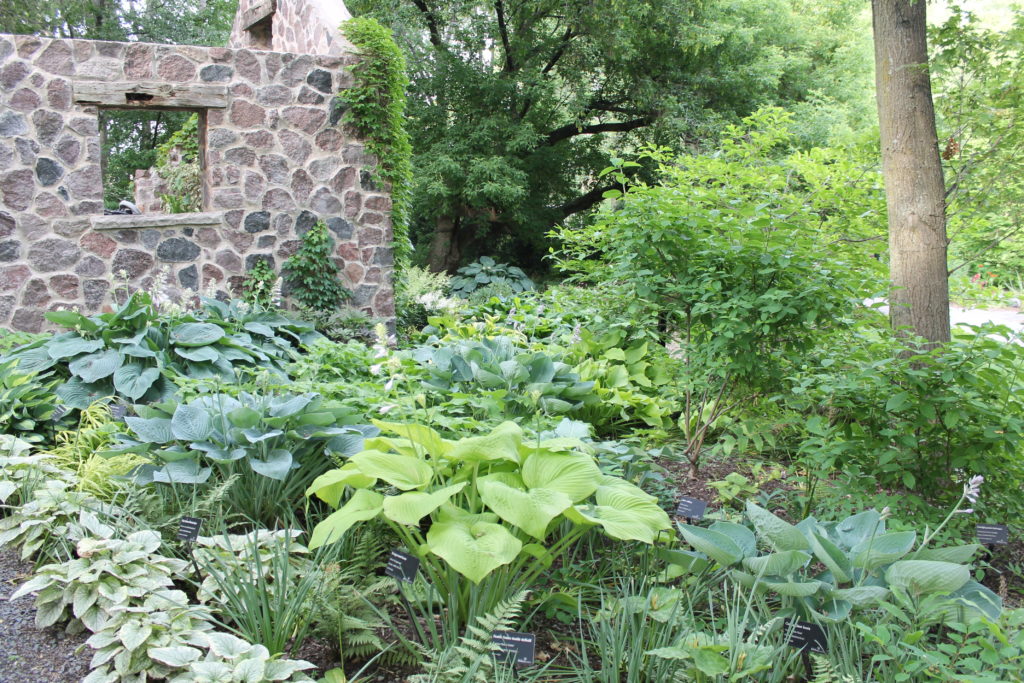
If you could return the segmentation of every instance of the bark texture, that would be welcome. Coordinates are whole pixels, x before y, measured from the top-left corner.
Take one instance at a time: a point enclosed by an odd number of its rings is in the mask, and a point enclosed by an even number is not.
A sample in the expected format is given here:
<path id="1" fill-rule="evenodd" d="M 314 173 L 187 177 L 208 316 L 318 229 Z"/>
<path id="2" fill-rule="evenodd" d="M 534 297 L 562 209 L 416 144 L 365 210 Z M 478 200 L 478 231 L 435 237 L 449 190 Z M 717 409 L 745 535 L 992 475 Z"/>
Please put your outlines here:
<path id="1" fill-rule="evenodd" d="M 950 335 L 944 181 L 938 145 L 928 65 L 925 0 L 872 0 L 877 101 L 880 127 L 882 162 L 888 214 L 891 292 L 890 297 L 890 317 L 893 327 L 904 327 L 934 343 L 949 341 Z"/>

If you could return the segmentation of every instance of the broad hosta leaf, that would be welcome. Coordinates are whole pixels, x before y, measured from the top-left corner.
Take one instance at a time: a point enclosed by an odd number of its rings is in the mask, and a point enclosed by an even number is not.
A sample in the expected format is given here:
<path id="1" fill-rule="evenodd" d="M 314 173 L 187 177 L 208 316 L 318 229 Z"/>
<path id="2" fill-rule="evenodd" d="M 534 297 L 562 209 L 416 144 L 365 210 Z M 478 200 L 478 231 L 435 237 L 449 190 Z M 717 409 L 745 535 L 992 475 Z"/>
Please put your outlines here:
<path id="1" fill-rule="evenodd" d="M 445 560 L 450 566 L 473 582 L 478 583 L 495 569 L 511 562 L 517 557 L 523 544 L 502 525 L 481 520 L 447 518 L 433 523 L 427 534 L 426 540 L 431 552 Z"/>
<path id="2" fill-rule="evenodd" d="M 783 551 L 768 555 L 756 557 L 750 557 L 743 560 L 742 565 L 749 571 L 757 575 L 768 576 L 776 575 L 785 576 L 790 574 L 807 565 L 811 558 L 811 554 L 801 551 Z"/>
<path id="3" fill-rule="evenodd" d="M 105 342 L 102 340 L 87 340 L 77 336 L 66 339 L 55 339 L 45 346 L 47 353 L 52 360 L 59 360 L 75 356 L 84 353 L 89 353 L 97 351 L 105 347 Z"/>
<path id="4" fill-rule="evenodd" d="M 568 496 L 576 504 L 587 498 L 597 490 L 601 477 L 601 473 L 591 456 L 584 453 L 574 452 L 551 452 L 543 450 L 535 450 L 527 455 L 522 467 L 521 472 L 524 483 L 528 488 L 543 488 L 561 492 Z"/>
<path id="5" fill-rule="evenodd" d="M 916 531 L 903 531 L 886 533 L 878 536 L 866 538 L 856 545 L 851 551 L 854 566 L 861 567 L 869 571 L 881 566 L 895 561 L 901 558 L 911 550 L 916 539 Z"/>
<path id="6" fill-rule="evenodd" d="M 678 523 L 678 528 L 685 540 L 693 547 L 717 562 L 724 567 L 730 566 L 740 561 L 743 557 L 743 550 L 728 536 L 722 533 L 686 524 Z"/>
<path id="7" fill-rule="evenodd" d="M 830 596 L 835 599 L 848 602 L 855 606 L 860 607 L 876 604 L 886 598 L 889 594 L 889 590 L 881 586 L 858 586 L 845 589 L 838 589 L 831 591 Z"/>
<path id="8" fill-rule="evenodd" d="M 354 488 L 367 488 L 376 483 L 377 479 L 364 475 L 354 463 L 346 463 L 343 467 L 326 472 L 315 479 L 307 489 L 306 496 L 315 495 L 332 507 L 337 508 L 346 486 L 350 486 Z"/>
<path id="9" fill-rule="evenodd" d="M 821 605 L 815 612 L 818 616 L 832 621 L 837 622 L 847 619 L 852 611 L 853 605 L 851 602 L 843 600 L 829 600 Z"/>
<path id="10" fill-rule="evenodd" d="M 906 560 L 894 562 L 886 571 L 885 577 L 890 586 L 903 589 L 913 595 L 941 592 L 954 592 L 964 586 L 970 579 L 970 572 L 967 566 L 949 562 L 925 560 Z"/>
<path id="11" fill-rule="evenodd" d="M 346 504 L 326 518 L 315 527 L 312 534 L 309 546 L 311 550 L 340 539 L 347 530 L 357 522 L 370 520 L 382 511 L 384 496 L 374 491 L 366 489 L 357 489 Z"/>
<path id="12" fill-rule="evenodd" d="M 125 418 L 126 424 L 138 438 L 142 441 L 154 444 L 165 444 L 174 440 L 174 435 L 171 426 L 171 420 L 164 418 L 144 418 L 130 416 Z"/>
<path id="13" fill-rule="evenodd" d="M 420 446 L 413 449 L 413 453 L 421 457 L 428 455 L 435 457 L 445 456 L 452 448 L 452 444 L 444 439 L 434 430 L 424 425 L 395 423 L 372 420 L 373 424 L 383 431 L 394 433 L 407 440 L 410 445 Z"/>
<path id="14" fill-rule="evenodd" d="M 350 462 L 354 463 L 364 475 L 383 480 L 402 490 L 408 490 L 424 488 L 429 484 L 433 473 L 429 465 L 414 457 L 391 453 L 369 450 L 356 454 L 350 458 Z"/>
<path id="15" fill-rule="evenodd" d="M 196 460 L 182 459 L 169 462 L 162 468 L 153 472 L 152 477 L 153 481 L 164 483 L 202 484 L 206 482 L 211 475 L 212 471 L 209 467 L 201 468 Z"/>
<path id="16" fill-rule="evenodd" d="M 468 482 L 462 482 L 455 485 L 446 487 L 430 493 L 413 491 L 394 496 L 385 496 L 383 503 L 383 512 L 386 517 L 400 524 L 411 526 L 418 525 L 421 519 L 431 513 L 445 503 L 466 486 Z"/>
<path id="17" fill-rule="evenodd" d="M 93 332 L 99 329 L 97 323 L 82 315 L 74 311 L 52 311 L 44 314 L 46 319 L 56 324 L 66 328 L 78 328 L 87 332 Z"/>
<path id="18" fill-rule="evenodd" d="M 535 488 L 527 491 L 511 486 L 492 476 L 478 478 L 477 486 L 481 499 L 485 505 L 507 522 L 518 527 L 534 538 L 544 541 L 549 524 L 572 504 L 572 500 L 563 492 L 542 488 Z"/>
<path id="19" fill-rule="evenodd" d="M 228 418 L 233 426 L 243 429 L 248 429 L 253 427 L 258 424 L 261 418 L 261 414 L 253 409 L 245 406 L 241 406 L 228 412 Z"/>
<path id="20" fill-rule="evenodd" d="M 772 591 L 781 595 L 789 597 L 807 597 L 813 595 L 821 590 L 830 588 L 828 584 L 818 581 L 777 581 L 763 578 L 759 580 L 751 574 L 733 569 L 730 575 L 742 585 L 749 588 L 756 586 L 760 589 Z"/>
<path id="21" fill-rule="evenodd" d="M 160 376 L 159 370 L 153 367 L 147 368 L 140 363 L 126 363 L 114 372 L 114 387 L 121 394 L 133 400 L 138 400 L 148 391 Z"/>
<path id="22" fill-rule="evenodd" d="M 748 528 L 742 525 L 730 522 L 718 521 L 710 526 L 710 530 L 724 534 L 734 541 L 741 550 L 744 557 L 750 557 L 756 555 L 756 537 Z"/>
<path id="23" fill-rule="evenodd" d="M 252 469 L 259 474 L 275 480 L 284 480 L 291 469 L 293 464 L 293 457 L 291 452 L 285 449 L 274 449 L 267 455 L 266 459 L 262 459 L 254 457 L 249 457 L 249 463 Z"/>
<path id="24" fill-rule="evenodd" d="M 192 347 L 207 345 L 217 341 L 226 336 L 224 330 L 218 325 L 211 323 L 183 323 L 176 326 L 170 333 L 170 341 L 176 345 Z"/>
<path id="25" fill-rule="evenodd" d="M 123 359 L 117 350 L 109 349 L 88 354 L 71 362 L 68 367 L 71 373 L 86 383 L 93 383 L 101 379 L 111 376 L 121 364 Z"/>
<path id="26" fill-rule="evenodd" d="M 302 411 L 316 398 L 316 394 L 303 394 L 289 397 L 285 399 L 276 399 L 271 402 L 269 413 L 270 417 L 291 417 L 298 414 Z"/>
<path id="27" fill-rule="evenodd" d="M 519 461 L 518 449 L 522 439 L 522 429 L 513 422 L 505 422 L 498 426 L 489 434 L 484 436 L 464 438 L 455 443 L 447 453 L 445 457 L 452 460 L 460 460 L 473 462 L 498 460 Z"/>
<path id="28" fill-rule="evenodd" d="M 636 487 L 622 481 L 620 485 L 603 484 L 596 492 L 596 505 L 584 504 L 575 505 L 565 511 L 566 516 L 576 523 L 600 525 L 608 536 L 622 540 L 637 540 L 651 545 L 662 530 L 670 528 L 671 523 L 667 515 L 657 504 L 656 500 Z M 614 478 L 603 477 L 606 482 Z"/>
<path id="29" fill-rule="evenodd" d="M 171 420 L 171 427 L 175 438 L 184 441 L 204 441 L 209 437 L 213 430 L 210 412 L 196 403 L 179 405 L 176 410 Z"/>
<path id="30" fill-rule="evenodd" d="M 880 513 L 875 510 L 868 510 L 851 516 L 840 522 L 835 526 L 832 533 L 835 537 L 839 546 L 844 549 L 848 550 L 870 537 L 885 533 L 885 522 L 881 517 Z"/>
<path id="31" fill-rule="evenodd" d="M 915 553 L 911 559 L 922 560 L 930 560 L 944 562 L 951 562 L 959 564 L 964 564 L 969 563 L 977 552 L 982 546 L 979 544 L 969 544 L 942 548 L 926 548 Z"/>
<path id="32" fill-rule="evenodd" d="M 808 543 L 802 532 L 794 526 L 786 522 L 770 512 L 748 501 L 746 505 L 746 513 L 756 529 L 758 534 L 766 539 L 777 551 L 798 550 L 804 550 L 808 548 Z"/>
<path id="33" fill-rule="evenodd" d="M 77 377 L 72 377 L 57 387 L 55 392 L 64 404 L 72 408 L 84 410 L 97 400 L 113 395 L 114 391 L 113 385 L 108 382 L 85 383 Z"/>
<path id="34" fill-rule="evenodd" d="M 808 540 L 815 555 L 832 573 L 838 582 L 844 583 L 850 581 L 852 576 L 852 567 L 848 558 L 840 549 L 827 538 L 812 531 L 808 536 Z"/>
<path id="35" fill-rule="evenodd" d="M 175 348 L 175 353 L 185 359 L 197 362 L 208 362 L 217 360 L 222 356 L 216 349 L 210 346 L 201 346 L 199 347 L 179 347 Z"/>
<path id="36" fill-rule="evenodd" d="M 1000 597 L 992 591 L 978 582 L 971 580 L 948 597 L 955 606 L 948 617 L 961 623 L 969 623 L 971 619 L 982 615 L 991 620 L 997 620 L 1002 610 L 1002 602 Z"/>

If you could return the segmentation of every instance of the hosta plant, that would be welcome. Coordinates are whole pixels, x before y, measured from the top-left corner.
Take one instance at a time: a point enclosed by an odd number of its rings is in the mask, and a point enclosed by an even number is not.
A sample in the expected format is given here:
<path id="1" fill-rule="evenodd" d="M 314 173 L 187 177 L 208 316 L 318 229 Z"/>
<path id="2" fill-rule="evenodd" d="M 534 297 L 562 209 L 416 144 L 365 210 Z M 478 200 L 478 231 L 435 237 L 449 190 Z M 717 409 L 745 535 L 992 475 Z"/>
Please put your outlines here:
<path id="1" fill-rule="evenodd" d="M 459 269 L 456 275 L 450 279 L 450 288 L 452 293 L 464 298 L 479 289 L 495 285 L 502 285 L 506 287 L 513 293 L 518 293 L 534 289 L 534 284 L 521 268 L 497 262 L 492 258 L 487 256 L 483 256 L 477 261 Z"/>
<path id="2" fill-rule="evenodd" d="M 33 578 L 24 584 L 12 595 L 12 599 L 35 592 L 36 626 L 43 629 L 67 618 L 70 607 L 72 620 L 67 627 L 70 632 L 80 631 L 84 627 L 93 632 L 99 631 L 111 614 L 133 604 L 141 604 L 149 594 L 168 588 L 172 583 L 172 577 L 183 570 L 186 564 L 183 560 L 173 559 L 157 555 L 162 540 L 157 532 L 148 530 L 133 533 L 123 540 L 86 537 L 78 541 L 76 548 L 78 559 L 42 566 Z M 114 532 L 109 527 L 104 530 L 94 518 L 88 528 L 107 536 Z M 89 517 L 86 512 L 83 521 Z"/>
<path id="3" fill-rule="evenodd" d="M 515 340 L 506 335 L 477 341 L 463 341 L 437 347 L 423 347 L 414 351 L 414 358 L 426 368 L 430 375 L 424 382 L 427 388 L 449 398 L 449 405 L 456 406 L 464 403 L 498 417 L 527 416 L 539 411 L 550 414 L 560 414 L 578 410 L 586 402 L 597 402 L 593 381 L 584 381 L 566 364 L 543 352 L 530 352 L 517 347 Z"/>
<path id="4" fill-rule="evenodd" d="M 56 402 L 56 389 L 60 381 L 49 373 L 40 373 L 20 371 L 18 367 L 19 359 L 0 360 L 0 433 L 9 434 L 16 434 L 24 440 L 36 443 L 45 440 L 45 433 L 51 430 L 50 420 L 54 414 Z"/>
<path id="5" fill-rule="evenodd" d="M 17 359 L 19 372 L 33 373 L 52 369 L 65 380 L 55 391 L 67 406 L 83 409 L 99 398 L 115 395 L 129 401 L 151 402 L 167 398 L 174 390 L 173 377 L 237 379 L 242 368 L 252 371 L 270 371 L 284 378 L 283 366 L 292 358 L 292 350 L 318 336 L 310 325 L 293 321 L 271 312 L 253 312 L 214 300 L 205 300 L 203 309 L 188 313 L 160 313 L 147 293 L 137 292 L 115 311 L 87 317 L 73 311 L 54 311 L 46 314 L 47 319 L 72 330 L 39 340 L 15 350 L 6 358 Z"/>
<path id="6" fill-rule="evenodd" d="M 121 437 L 110 451 L 144 453 L 152 462 L 139 468 L 135 477 L 141 482 L 196 484 L 206 482 L 215 466 L 229 473 L 242 469 L 270 479 L 282 481 L 302 465 L 308 469 L 323 461 L 320 472 L 326 467 L 326 460 L 320 457 L 325 452 L 338 455 L 359 451 L 366 427 L 350 426 L 355 419 L 350 410 L 335 402 L 324 401 L 316 394 L 253 394 L 242 392 L 236 397 L 225 394 L 207 394 L 181 404 L 167 403 L 136 407 L 139 416 L 126 418 L 129 434 Z"/>
<path id="7" fill-rule="evenodd" d="M 31 499 L 16 507 L 11 508 L 11 513 L 0 519 L 0 547 L 10 546 L 21 547 L 21 559 L 36 558 L 41 561 L 63 561 L 75 557 L 75 542 L 86 535 L 91 514 L 106 521 L 126 517 L 125 512 L 117 506 L 105 503 L 88 494 L 74 489 L 74 482 L 68 473 L 61 472 L 54 476 L 65 478 L 48 479 L 33 489 Z"/>
<path id="8" fill-rule="evenodd" d="M 667 556 L 690 571 L 714 564 L 727 568 L 732 579 L 745 587 L 776 595 L 783 604 L 782 614 L 792 614 L 806 619 L 845 620 L 854 609 L 878 605 L 896 590 L 915 598 L 946 594 L 951 604 L 947 616 L 962 622 L 965 615 L 997 617 L 1002 607 L 999 597 L 972 579 L 968 563 L 981 547 L 976 544 L 939 548 L 926 547 L 935 534 L 927 532 L 919 545 L 916 531 L 886 531 L 885 516 L 872 509 L 836 522 L 822 522 L 810 517 L 793 526 L 750 501 L 745 507 L 749 526 L 720 520 L 706 528 L 679 523 L 679 531 L 696 552 L 675 551 Z"/>
<path id="9" fill-rule="evenodd" d="M 471 611 L 467 601 L 472 590 L 460 588 L 448 568 L 477 586 L 496 571 L 515 585 L 526 585 L 593 527 L 612 538 L 651 544 L 671 524 L 655 498 L 620 478 L 603 475 L 585 445 L 577 439 L 524 440 L 520 426 L 507 421 L 488 434 L 448 441 L 426 425 L 374 422 L 381 430 L 397 436 L 366 439 L 364 450 L 350 457 L 344 466 L 321 475 L 306 492 L 339 509 L 315 527 L 310 544 L 311 549 L 337 540 L 354 525 L 375 518 L 383 520 L 422 562 L 422 568 L 436 590 L 463 598 L 450 605 L 467 618 Z"/>
<path id="10" fill-rule="evenodd" d="M 152 656 L 157 660 L 184 670 L 168 679 L 169 683 L 235 683 L 292 681 L 296 682 L 313 680 L 301 672 L 314 668 L 313 664 L 305 661 L 279 658 L 270 654 L 263 645 L 252 644 L 229 634 L 217 632 L 203 632 L 196 635 L 192 640 L 194 646 L 181 646 L 154 651 Z"/>
<path id="11" fill-rule="evenodd" d="M 162 680 L 181 672 L 188 662 L 181 663 L 175 655 L 183 650 L 191 650 L 190 643 L 198 643 L 205 632 L 212 630 L 209 611 L 206 607 L 189 604 L 187 595 L 177 590 L 157 590 L 134 604 L 124 603 L 112 612 L 102 626 L 85 642 L 95 650 L 90 665 L 92 670 L 82 683 L 118 683 L 128 681 Z"/>
<path id="12" fill-rule="evenodd" d="M 53 458 L 44 454 L 33 454 L 31 444 L 19 438 L 6 434 L 0 434 L 0 504 L 14 506 L 26 503 L 32 498 L 33 492 L 47 480 L 54 479 L 67 479 L 70 475 L 53 465 Z"/>

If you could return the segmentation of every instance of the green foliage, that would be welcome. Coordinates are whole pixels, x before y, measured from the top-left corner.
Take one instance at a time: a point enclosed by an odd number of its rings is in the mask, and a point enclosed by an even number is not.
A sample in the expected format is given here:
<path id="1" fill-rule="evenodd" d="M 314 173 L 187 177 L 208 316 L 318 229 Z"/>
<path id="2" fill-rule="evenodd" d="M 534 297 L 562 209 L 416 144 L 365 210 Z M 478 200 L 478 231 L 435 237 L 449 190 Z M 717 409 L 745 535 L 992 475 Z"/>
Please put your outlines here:
<path id="1" fill-rule="evenodd" d="M 104 157 L 106 161 L 103 180 L 105 208 L 116 209 L 121 200 L 134 201 L 134 175 L 136 170 L 144 170 L 156 167 L 158 163 L 158 148 L 186 124 L 190 116 L 188 112 L 175 111 L 117 110 L 103 110 L 101 117 L 101 126 L 104 133 Z M 191 173 L 199 173 L 198 164 L 193 164 Z M 182 201 L 173 197 L 171 201 Z M 201 189 L 197 184 L 195 191 Z"/>
<path id="2" fill-rule="evenodd" d="M 264 645 L 271 654 L 294 652 L 302 643 L 316 614 L 310 609 L 322 588 L 323 576 L 318 567 L 301 556 L 309 551 L 294 540 L 301 531 L 287 530 L 276 532 L 261 530 L 241 536 L 228 534 L 203 541 L 196 553 L 197 561 L 206 575 L 200 592 L 217 608 L 217 619 L 224 627 L 250 642 Z"/>
<path id="3" fill-rule="evenodd" d="M 503 285 L 509 288 L 512 294 L 516 294 L 534 289 L 534 284 L 520 268 L 497 262 L 489 256 L 481 256 L 477 261 L 459 269 L 456 276 L 451 278 L 450 285 L 452 293 L 461 297 L 466 298 L 479 289 L 490 286 Z"/>
<path id="4" fill-rule="evenodd" d="M 677 557 L 687 571 L 698 571 L 711 565 L 729 568 L 729 576 L 745 588 L 776 595 L 782 605 L 779 616 L 797 616 L 803 620 L 846 621 L 852 611 L 876 606 L 892 593 L 905 594 L 916 600 L 936 595 L 946 596 L 945 608 L 935 616 L 940 621 L 959 621 L 966 615 L 996 619 L 1001 611 L 1001 599 L 972 578 L 967 564 L 981 546 L 965 545 L 943 548 L 926 548 L 935 532 L 927 532 L 915 551 L 916 531 L 886 531 L 885 517 L 872 509 L 838 522 L 820 522 L 811 516 L 794 526 L 748 500 L 745 511 L 753 531 L 747 526 L 721 520 L 706 528 L 679 523 L 681 536 L 697 551 Z M 757 555 L 758 545 L 771 547 L 771 554 Z M 816 563 L 820 563 L 827 570 L 819 573 Z"/>
<path id="5" fill-rule="evenodd" d="M 336 310 L 343 302 L 351 298 L 351 292 L 344 287 L 338 277 L 339 273 L 338 267 L 332 259 L 334 243 L 323 221 L 319 221 L 302 236 L 302 243 L 297 252 L 288 258 L 283 265 L 285 280 L 291 289 L 291 292 L 302 306 L 317 312 L 327 312 Z"/>
<path id="6" fill-rule="evenodd" d="M 880 336 L 870 328 L 862 326 L 854 337 L 843 337 L 833 346 L 823 348 L 818 358 L 796 379 L 784 400 L 810 413 L 806 423 L 808 435 L 799 449 L 801 460 L 814 477 L 838 470 L 845 487 L 875 497 L 878 487 L 905 490 L 898 500 L 929 517 L 934 517 L 934 504 L 949 504 L 959 493 L 960 472 L 980 473 L 986 480 L 986 493 L 976 507 L 980 515 L 1009 520 L 1021 513 L 1019 488 L 1024 476 L 1017 450 L 1024 432 L 1021 369 L 1024 357 L 1018 344 L 1004 337 L 1006 330 L 983 328 L 955 335 L 952 343 L 924 353 L 912 342 L 903 342 L 884 332 Z"/>
<path id="7" fill-rule="evenodd" d="M 9 360 L 0 361 L 0 433 L 17 435 L 27 441 L 37 443 L 44 440 L 48 421 L 52 418 L 56 401 L 56 390 L 61 381 L 48 372 L 38 373 L 29 372 L 23 373 L 18 372 L 19 359 L 13 358 Z"/>
<path id="8" fill-rule="evenodd" d="M 44 628 L 70 617 L 69 632 L 80 631 L 83 627 L 95 633 L 101 629 L 110 615 L 133 603 L 141 603 L 152 593 L 168 588 L 172 583 L 172 577 L 186 567 L 185 561 L 163 557 L 157 554 L 161 544 L 159 533 L 152 531 L 138 531 L 121 540 L 112 539 L 113 529 L 108 527 L 104 529 L 94 520 L 90 527 L 103 533 L 101 538 L 82 538 L 76 548 L 78 559 L 42 567 L 12 595 L 12 599 L 35 591 L 36 627 Z"/>
<path id="9" fill-rule="evenodd" d="M 436 347 L 423 347 L 414 352 L 414 356 L 430 374 L 424 384 L 433 390 L 431 395 L 447 400 L 455 410 L 466 409 L 470 412 L 499 417 L 528 416 L 537 412 L 548 414 L 562 414 L 579 410 L 587 401 L 594 402 L 598 399 L 593 392 L 594 383 L 581 381 L 568 365 L 545 353 L 533 353 L 517 348 L 511 337 L 495 337 L 476 342 L 460 342 Z"/>
<path id="10" fill-rule="evenodd" d="M 165 181 L 170 192 L 159 196 L 168 213 L 174 214 L 200 211 L 202 207 L 202 175 L 199 144 L 198 114 L 192 114 L 181 127 L 156 148 L 156 173 Z"/>
<path id="11" fill-rule="evenodd" d="M 341 29 L 363 59 L 350 67 L 357 84 L 338 93 L 338 101 L 345 109 L 343 120 L 357 129 L 366 140 L 367 148 L 378 158 L 377 177 L 389 185 L 392 207 L 391 216 L 396 275 L 400 275 L 409 264 L 412 248 L 409 236 L 410 187 L 412 180 L 412 148 L 405 125 L 406 90 L 408 83 L 405 58 L 387 28 L 371 18 L 356 17 L 343 23 Z"/>
<path id="12" fill-rule="evenodd" d="M 58 311 L 45 314 L 50 321 L 75 330 L 38 340 L 11 353 L 3 359 L 17 359 L 20 370 L 35 373 L 55 368 L 57 375 L 68 378 L 55 392 L 68 407 L 84 409 L 102 397 L 117 396 L 129 402 L 162 400 L 173 393 L 172 377 L 235 379 L 242 369 L 260 369 L 284 375 L 280 367 L 291 358 L 294 347 L 318 337 L 311 327 L 270 312 L 242 312 L 238 307 L 207 299 L 202 310 L 178 315 L 159 314 L 149 294 L 137 292 L 115 311 L 87 317 L 72 311 Z"/>
<path id="13" fill-rule="evenodd" d="M 444 273 L 433 273 L 423 267 L 409 266 L 401 273 L 401 285 L 396 293 L 396 311 L 397 325 L 400 330 L 412 329 L 417 331 L 427 324 L 429 317 L 437 314 L 455 310 L 460 307 L 461 302 L 446 297 L 450 289 L 450 278 Z"/>
<path id="14" fill-rule="evenodd" d="M 431 651 L 423 664 L 424 673 L 409 678 L 410 683 L 494 683 L 501 674 L 502 665 L 496 662 L 496 646 L 491 639 L 495 631 L 513 631 L 528 593 L 521 591 L 498 603 L 489 613 L 476 617 L 476 624 L 470 624 L 459 642 L 442 651 Z"/>
<path id="15" fill-rule="evenodd" d="M 267 310 L 275 307 L 275 288 L 278 277 L 266 259 L 257 259 L 247 274 L 242 286 L 243 292 L 243 301 L 259 309 Z"/>

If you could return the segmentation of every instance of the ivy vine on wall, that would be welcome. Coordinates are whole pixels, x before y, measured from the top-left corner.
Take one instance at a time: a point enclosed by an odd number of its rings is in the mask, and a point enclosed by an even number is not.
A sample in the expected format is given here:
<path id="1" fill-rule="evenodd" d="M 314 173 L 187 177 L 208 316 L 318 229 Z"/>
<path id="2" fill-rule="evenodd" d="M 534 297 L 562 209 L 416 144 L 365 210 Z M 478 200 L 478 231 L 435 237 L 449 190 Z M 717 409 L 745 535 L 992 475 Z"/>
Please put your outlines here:
<path id="1" fill-rule="evenodd" d="M 396 276 L 407 266 L 412 252 L 408 223 L 411 183 L 411 163 L 412 147 L 404 125 L 407 80 L 405 60 L 389 29 L 372 19 L 359 17 L 344 22 L 340 28 L 362 59 L 350 68 L 355 76 L 356 84 L 338 94 L 338 99 L 345 110 L 343 121 L 352 126 L 365 137 L 367 147 L 378 159 L 376 178 L 391 184 L 393 243 Z M 396 288 L 400 281 L 395 277 Z"/>

